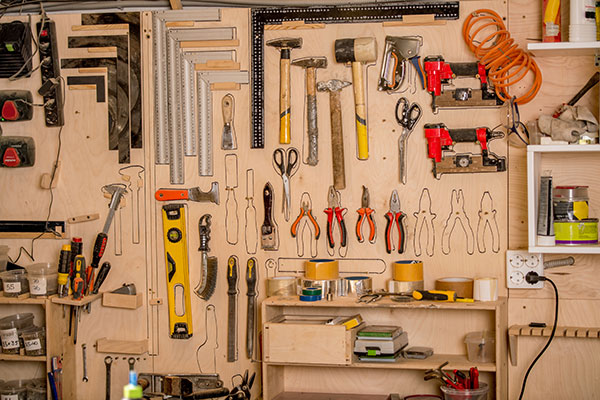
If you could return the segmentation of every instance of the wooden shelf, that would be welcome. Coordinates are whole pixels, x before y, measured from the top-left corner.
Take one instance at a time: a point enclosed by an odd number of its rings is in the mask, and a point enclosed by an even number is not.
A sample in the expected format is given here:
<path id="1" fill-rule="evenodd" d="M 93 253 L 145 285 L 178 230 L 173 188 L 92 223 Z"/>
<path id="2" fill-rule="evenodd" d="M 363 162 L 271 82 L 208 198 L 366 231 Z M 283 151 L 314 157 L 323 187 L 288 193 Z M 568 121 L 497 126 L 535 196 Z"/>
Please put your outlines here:
<path id="1" fill-rule="evenodd" d="M 0 292 L 0 304 L 37 304 L 41 305 L 45 304 L 47 300 L 51 299 L 54 296 L 50 296 L 49 298 L 45 297 L 35 298 L 31 298 L 29 293 L 24 294 L 18 297 L 3 297 L 3 292 Z"/>
<path id="2" fill-rule="evenodd" d="M 42 362 L 46 362 L 48 357 L 44 356 L 28 356 L 17 354 L 6 354 L 0 353 L 0 361 L 27 361 Z"/>
<path id="3" fill-rule="evenodd" d="M 506 302 L 506 297 L 500 297 L 498 301 L 488 302 L 475 302 L 471 303 L 449 302 L 416 301 L 405 303 L 394 302 L 386 297 L 378 301 L 370 303 L 359 303 L 353 298 L 341 298 L 330 301 L 325 300 L 314 302 L 308 302 L 300 301 L 297 296 L 291 297 L 280 297 L 276 296 L 268 298 L 263 301 L 266 305 L 288 307 L 293 306 L 302 307 L 325 308 L 337 308 L 341 307 L 348 308 L 387 308 L 410 309 L 432 309 L 449 310 L 453 309 L 460 310 L 485 310 L 490 311 L 495 309 Z"/>
<path id="4" fill-rule="evenodd" d="M 400 358 L 395 362 L 391 363 L 387 362 L 361 362 L 356 360 L 352 363 L 348 365 L 290 363 L 264 362 L 270 366 L 298 366 L 332 368 L 353 368 L 384 369 L 413 370 L 425 370 L 437 368 L 443 363 L 447 361 L 450 363 L 444 369 L 450 369 L 469 370 L 469 368 L 476 366 L 481 372 L 496 372 L 496 367 L 495 363 L 477 363 L 469 362 L 466 355 L 446 354 L 435 354 L 430 357 L 422 360 L 418 359 L 408 359 Z"/>
<path id="5" fill-rule="evenodd" d="M 519 336 L 538 337 L 550 338 L 553 326 L 548 326 L 544 328 L 534 328 L 527 325 L 513 325 L 508 329 L 509 339 L 509 352 L 512 366 L 516 366 L 518 357 L 518 340 Z M 557 326 L 555 333 L 555 337 L 573 338 L 577 338 L 600 339 L 600 328 L 586 327 L 579 327 Z"/>
<path id="6" fill-rule="evenodd" d="M 562 254 L 600 254 L 600 245 L 588 245 L 584 246 L 574 245 L 572 246 L 529 246 L 528 251 L 531 253 Z"/>
<path id="7" fill-rule="evenodd" d="M 61 297 L 51 297 L 51 301 L 56 304 L 75 306 L 83 306 L 96 300 L 102 297 L 102 292 L 100 293 L 87 295 L 81 300 L 75 300 L 69 297 L 59 298 Z"/>
<path id="8" fill-rule="evenodd" d="M 274 400 L 384 400 L 388 398 L 388 395 L 342 394 L 317 393 L 305 392 L 282 392 L 275 397 Z"/>
<path id="9" fill-rule="evenodd" d="M 527 43 L 527 50 L 536 56 L 545 56 L 549 57 L 556 56 L 594 56 L 600 49 L 600 42 L 565 42 L 543 43 Z"/>
<path id="10" fill-rule="evenodd" d="M 600 152 L 600 144 L 592 144 L 586 145 L 575 144 L 571 145 L 527 145 L 527 152 L 538 153 L 545 153 L 568 152 Z"/>

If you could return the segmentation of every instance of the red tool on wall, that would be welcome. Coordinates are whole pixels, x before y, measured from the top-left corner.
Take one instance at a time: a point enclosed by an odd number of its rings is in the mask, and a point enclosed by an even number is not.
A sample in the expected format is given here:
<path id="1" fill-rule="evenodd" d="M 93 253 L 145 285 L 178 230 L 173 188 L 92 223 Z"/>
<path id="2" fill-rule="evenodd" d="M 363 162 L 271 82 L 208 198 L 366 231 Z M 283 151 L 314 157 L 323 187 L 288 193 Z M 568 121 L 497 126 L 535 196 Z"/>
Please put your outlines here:
<path id="1" fill-rule="evenodd" d="M 398 233 L 398 244 L 396 249 L 401 255 L 405 250 L 405 234 L 404 219 L 406 215 L 401 210 L 399 196 L 397 190 L 394 190 L 391 195 L 390 200 L 390 210 L 384 215 L 387 221 L 385 234 L 386 244 L 386 250 L 389 255 L 394 250 L 393 237 L 394 226 L 396 226 Z"/>

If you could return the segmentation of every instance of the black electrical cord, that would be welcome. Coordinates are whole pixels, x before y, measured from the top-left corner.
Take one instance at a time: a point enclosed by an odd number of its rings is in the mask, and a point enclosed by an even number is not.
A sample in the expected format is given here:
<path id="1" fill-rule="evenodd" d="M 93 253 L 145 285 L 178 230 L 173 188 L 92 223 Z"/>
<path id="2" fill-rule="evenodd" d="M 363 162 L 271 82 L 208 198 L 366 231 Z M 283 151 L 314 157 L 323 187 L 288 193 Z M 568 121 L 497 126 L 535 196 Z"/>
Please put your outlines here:
<path id="1" fill-rule="evenodd" d="M 548 348 L 554 337 L 558 321 L 559 301 L 559 297 L 557 287 L 554 282 L 550 279 L 546 277 L 540 276 L 535 273 L 529 272 L 526 277 L 527 282 L 531 284 L 537 283 L 539 281 L 545 281 L 549 282 L 552 286 L 554 290 L 555 294 L 555 313 L 553 326 L 551 334 L 547 342 L 543 348 L 538 355 L 537 355 L 528 368 L 523 381 L 519 398 L 519 400 L 522 400 L 524 394 L 527 381 L 529 375 L 534 366 Z"/>

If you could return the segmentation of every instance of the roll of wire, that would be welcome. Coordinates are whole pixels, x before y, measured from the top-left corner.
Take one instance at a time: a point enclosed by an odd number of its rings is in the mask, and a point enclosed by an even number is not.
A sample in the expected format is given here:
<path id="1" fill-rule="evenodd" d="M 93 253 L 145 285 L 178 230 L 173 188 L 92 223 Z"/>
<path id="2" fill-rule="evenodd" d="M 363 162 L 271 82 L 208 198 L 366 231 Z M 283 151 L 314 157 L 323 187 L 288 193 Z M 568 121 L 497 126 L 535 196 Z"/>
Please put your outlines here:
<path id="1" fill-rule="evenodd" d="M 464 40 L 477 59 L 489 70 L 488 75 L 489 79 L 494 86 L 497 96 L 505 102 L 510 101 L 512 97 L 516 97 L 513 101 L 517 104 L 526 104 L 536 96 L 541 86 L 542 76 L 540 69 L 531 55 L 519 47 L 511 36 L 500 16 L 494 11 L 487 9 L 479 9 L 468 15 L 464 22 L 462 32 Z M 527 91 L 518 97 L 509 95 L 508 87 L 515 85 L 526 77 L 530 71 L 533 76 L 533 80 Z M 492 28 L 495 32 L 487 34 Z"/>

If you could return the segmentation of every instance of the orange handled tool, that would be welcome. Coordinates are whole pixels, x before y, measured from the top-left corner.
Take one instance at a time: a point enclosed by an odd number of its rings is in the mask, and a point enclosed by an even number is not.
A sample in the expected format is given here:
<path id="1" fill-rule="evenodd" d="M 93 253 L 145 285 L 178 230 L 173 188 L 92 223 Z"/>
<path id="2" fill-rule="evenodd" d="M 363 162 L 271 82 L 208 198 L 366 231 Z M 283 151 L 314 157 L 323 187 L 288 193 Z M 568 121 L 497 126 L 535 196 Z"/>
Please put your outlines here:
<path id="1" fill-rule="evenodd" d="M 313 225 L 314 229 L 314 235 L 317 240 L 320 236 L 320 229 L 318 224 L 312 214 L 312 210 L 310 208 L 309 204 L 303 201 L 299 216 L 297 218 L 294 222 L 291 227 L 291 233 L 292 237 L 296 237 L 298 234 L 298 227 L 303 220 L 308 219 L 311 224 Z"/>
<path id="2" fill-rule="evenodd" d="M 360 243 L 364 242 L 364 238 L 362 232 L 362 227 L 365 220 L 368 222 L 369 228 L 369 234 L 368 239 L 370 243 L 375 243 L 376 237 L 376 229 L 372 214 L 375 212 L 369 206 L 370 201 L 368 189 L 363 185 L 363 191 L 361 203 L 361 208 L 357 210 L 359 217 L 356 226 L 356 233 L 358 240 Z"/>
<path id="3" fill-rule="evenodd" d="M 393 236 L 394 226 L 396 226 L 398 230 L 398 245 L 396 249 L 401 255 L 405 249 L 405 233 L 404 222 L 405 214 L 400 211 L 400 203 L 398 194 L 395 189 L 392 193 L 390 200 L 390 210 L 385 215 L 387 222 L 385 234 L 386 244 L 386 250 L 389 255 L 394 248 L 393 241 Z"/>

